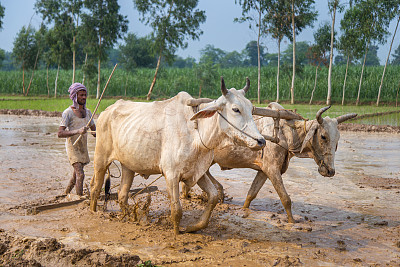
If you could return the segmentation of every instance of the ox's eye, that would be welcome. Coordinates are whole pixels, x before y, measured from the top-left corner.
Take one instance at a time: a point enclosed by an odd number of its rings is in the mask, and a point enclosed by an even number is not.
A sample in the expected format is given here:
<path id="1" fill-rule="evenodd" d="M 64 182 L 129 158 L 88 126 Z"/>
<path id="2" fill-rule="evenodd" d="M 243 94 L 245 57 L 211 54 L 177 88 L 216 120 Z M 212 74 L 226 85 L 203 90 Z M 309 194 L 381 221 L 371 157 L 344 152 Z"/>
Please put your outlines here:
<path id="1" fill-rule="evenodd" d="M 240 110 L 237 108 L 232 108 L 233 111 L 237 113 L 240 113 Z"/>

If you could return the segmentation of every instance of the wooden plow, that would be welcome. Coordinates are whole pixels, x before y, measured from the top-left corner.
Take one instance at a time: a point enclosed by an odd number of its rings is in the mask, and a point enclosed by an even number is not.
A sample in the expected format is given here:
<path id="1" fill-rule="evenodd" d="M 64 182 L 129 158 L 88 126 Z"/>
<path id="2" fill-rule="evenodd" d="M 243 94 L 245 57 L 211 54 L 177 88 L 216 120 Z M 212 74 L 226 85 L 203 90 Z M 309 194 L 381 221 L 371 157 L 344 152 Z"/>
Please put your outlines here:
<path id="1" fill-rule="evenodd" d="M 35 215 L 43 211 L 54 210 L 54 209 L 65 208 L 75 205 L 76 205 L 86 200 L 89 200 L 89 198 L 83 197 L 81 199 L 62 202 L 57 203 L 53 203 L 42 205 L 33 206 L 28 208 L 27 210 L 27 214 L 30 215 Z M 139 188 L 130 190 L 130 197 L 140 194 L 149 193 L 154 192 L 158 190 L 158 186 L 148 186 L 144 188 Z M 118 196 L 117 197 L 117 193 L 111 193 L 108 198 L 108 200 L 117 200 Z M 66 197 L 68 195 L 63 195 L 56 197 L 55 200 L 61 199 Z M 100 195 L 99 199 L 101 200 L 105 200 L 105 195 Z"/>

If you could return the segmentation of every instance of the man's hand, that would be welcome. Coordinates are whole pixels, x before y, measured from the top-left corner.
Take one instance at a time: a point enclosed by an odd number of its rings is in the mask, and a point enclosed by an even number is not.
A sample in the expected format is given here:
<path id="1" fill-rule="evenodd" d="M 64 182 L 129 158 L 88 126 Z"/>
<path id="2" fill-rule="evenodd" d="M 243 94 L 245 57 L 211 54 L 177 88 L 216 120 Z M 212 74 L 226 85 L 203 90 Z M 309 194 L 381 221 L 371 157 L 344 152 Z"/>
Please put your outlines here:
<path id="1" fill-rule="evenodd" d="M 79 129 L 77 129 L 77 134 L 78 134 L 82 135 L 86 133 L 88 129 L 89 128 L 85 126 Z"/>

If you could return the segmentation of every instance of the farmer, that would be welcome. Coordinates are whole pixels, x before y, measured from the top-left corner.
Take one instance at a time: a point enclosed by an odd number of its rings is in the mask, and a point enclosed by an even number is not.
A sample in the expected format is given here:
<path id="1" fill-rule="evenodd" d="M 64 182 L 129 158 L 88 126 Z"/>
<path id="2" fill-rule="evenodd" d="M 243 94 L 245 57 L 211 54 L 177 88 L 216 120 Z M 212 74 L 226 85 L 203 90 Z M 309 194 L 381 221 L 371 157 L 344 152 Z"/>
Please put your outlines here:
<path id="1" fill-rule="evenodd" d="M 58 138 L 66 138 L 66 149 L 68 158 L 74 170 L 73 174 L 65 193 L 69 194 L 75 185 L 76 195 L 83 196 L 84 166 L 90 162 L 87 146 L 87 125 L 92 115 L 91 111 L 86 108 L 86 104 L 87 90 L 85 86 L 80 83 L 75 83 L 70 86 L 68 91 L 70 94 L 69 98 L 73 101 L 73 105 L 67 108 L 62 114 L 62 119 L 59 127 L 58 134 Z M 96 127 L 93 120 L 89 124 L 90 130 L 95 131 Z M 74 145 L 73 144 L 80 135 L 83 137 Z M 94 132 L 93 136 L 95 136 Z"/>

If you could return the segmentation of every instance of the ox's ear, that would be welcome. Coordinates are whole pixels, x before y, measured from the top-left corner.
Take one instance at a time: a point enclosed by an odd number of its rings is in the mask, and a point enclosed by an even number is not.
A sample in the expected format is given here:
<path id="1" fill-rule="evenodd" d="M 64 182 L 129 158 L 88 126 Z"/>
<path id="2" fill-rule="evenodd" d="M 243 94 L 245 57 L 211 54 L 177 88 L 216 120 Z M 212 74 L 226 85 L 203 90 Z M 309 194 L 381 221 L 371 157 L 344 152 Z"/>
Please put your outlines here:
<path id="1" fill-rule="evenodd" d="M 313 123 L 305 138 L 304 138 L 300 152 L 301 153 L 302 153 L 304 149 L 310 141 L 314 135 L 316 130 L 317 130 L 318 124 L 315 124 Z"/>
<path id="2" fill-rule="evenodd" d="M 219 107 L 215 102 L 209 105 L 205 108 L 201 109 L 201 110 L 194 114 L 190 120 L 194 120 L 203 118 L 207 118 L 212 117 L 219 109 Z"/>

